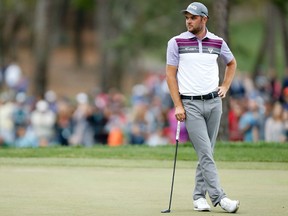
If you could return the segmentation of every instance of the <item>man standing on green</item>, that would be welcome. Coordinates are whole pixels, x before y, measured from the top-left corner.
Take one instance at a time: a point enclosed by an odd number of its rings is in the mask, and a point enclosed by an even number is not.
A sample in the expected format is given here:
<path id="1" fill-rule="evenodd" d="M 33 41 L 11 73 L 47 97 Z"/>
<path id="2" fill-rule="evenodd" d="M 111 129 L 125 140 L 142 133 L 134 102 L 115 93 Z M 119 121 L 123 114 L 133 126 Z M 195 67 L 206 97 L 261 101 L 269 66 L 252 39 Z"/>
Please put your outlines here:
<path id="1" fill-rule="evenodd" d="M 213 156 L 213 153 L 219 128 L 222 111 L 222 100 L 226 95 L 234 76 L 236 68 L 236 61 L 226 42 L 221 38 L 208 31 L 206 24 L 209 18 L 206 6 L 198 2 L 193 2 L 186 9 L 182 11 L 185 16 L 187 31 L 170 39 L 168 43 L 167 52 L 167 57 L 166 76 L 171 96 L 175 106 L 175 117 L 180 121 L 185 122 L 189 136 L 198 157 L 198 165 L 196 170 L 195 183 L 195 188 L 193 194 L 194 206 L 194 210 L 201 211 L 209 211 L 210 207 L 206 200 L 206 193 L 208 193 L 211 201 L 214 206 L 220 205 L 226 212 L 235 213 L 239 207 L 239 201 L 229 199 L 221 187 L 218 174 Z M 219 85 L 219 70 L 217 62 L 218 55 L 222 58 L 226 64 L 226 68 L 223 83 Z"/>

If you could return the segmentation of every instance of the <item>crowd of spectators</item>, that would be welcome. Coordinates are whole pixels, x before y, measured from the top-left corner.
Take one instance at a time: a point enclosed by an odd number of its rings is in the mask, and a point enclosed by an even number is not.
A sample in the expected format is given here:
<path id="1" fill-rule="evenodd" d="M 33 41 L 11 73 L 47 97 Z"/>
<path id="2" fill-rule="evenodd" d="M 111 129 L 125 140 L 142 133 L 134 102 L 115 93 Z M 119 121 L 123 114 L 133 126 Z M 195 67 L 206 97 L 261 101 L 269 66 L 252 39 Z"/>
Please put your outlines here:
<path id="1" fill-rule="evenodd" d="M 230 92 L 229 109 L 229 140 L 234 141 L 256 142 L 260 141 L 283 143 L 288 141 L 288 76 L 285 76 L 283 80 L 281 81 L 276 78 L 272 78 L 263 74 L 259 74 L 253 81 L 248 75 L 238 74 L 235 78 L 231 86 Z"/>
<path id="2" fill-rule="evenodd" d="M 10 83 L 0 77 L 0 146 L 25 147 L 51 146 L 55 145 L 70 146 L 75 146 L 79 145 L 89 147 L 96 145 L 103 145 L 116 146 L 126 144 L 137 145 L 146 144 L 152 146 L 175 143 L 176 120 L 174 116 L 174 110 L 166 82 L 164 74 L 150 73 L 143 81 L 133 87 L 129 98 L 118 91 L 112 89 L 106 93 L 98 91 L 90 92 L 80 92 L 71 98 L 60 96 L 54 91 L 50 90 L 46 92 L 44 98 L 36 98 L 28 94 L 23 81 L 20 77 L 18 71 L 18 81 L 12 76 Z M 228 121 L 229 119 L 229 140 L 252 142 L 262 141 L 275 142 L 286 142 L 288 135 L 288 77 L 282 82 L 260 75 L 253 81 L 249 76 L 238 73 L 233 82 L 230 91 Z M 183 122 L 180 137 L 180 142 L 188 142 L 188 135 Z M 14 65 L 14 70 L 20 70 Z"/>
<path id="3" fill-rule="evenodd" d="M 95 145 L 105 145 L 116 146 L 126 144 L 138 145 L 143 144 L 147 144 L 151 146 L 159 145 L 163 145 L 175 142 L 176 120 L 174 116 L 173 106 L 163 74 L 149 74 L 143 83 L 136 84 L 131 91 L 131 96 L 128 98 L 118 91 L 112 89 L 106 93 L 98 91 L 90 92 L 80 92 L 71 98 L 58 95 L 56 91 L 50 90 L 46 92 L 44 97 L 40 99 L 27 94 L 27 90 L 19 89 L 16 81 L 12 87 L 2 82 L 0 98 L 0 145 L 19 147 L 31 147 L 59 145 L 68 146 L 75 146 L 80 145 L 89 147 Z M 183 131 L 181 137 L 181 141 L 187 141 L 188 137 L 183 125 Z"/>

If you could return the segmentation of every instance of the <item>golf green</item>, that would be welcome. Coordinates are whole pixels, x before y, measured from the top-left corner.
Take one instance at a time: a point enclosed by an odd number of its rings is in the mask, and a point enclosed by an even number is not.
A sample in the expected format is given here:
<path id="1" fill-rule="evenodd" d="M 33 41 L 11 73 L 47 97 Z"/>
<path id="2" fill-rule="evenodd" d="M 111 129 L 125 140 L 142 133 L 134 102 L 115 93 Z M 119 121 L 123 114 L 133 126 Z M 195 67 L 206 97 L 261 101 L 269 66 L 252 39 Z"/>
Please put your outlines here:
<path id="1" fill-rule="evenodd" d="M 168 208 L 173 165 L 171 161 L 141 160 L 85 159 L 25 158 L 0 158 L 0 216 L 38 216 L 42 215 L 53 216 L 126 216 L 147 216 L 162 215 L 161 210 Z M 230 198 L 240 200 L 239 215 L 264 216 L 288 215 L 288 204 L 287 200 L 288 188 L 288 163 L 238 163 L 220 162 L 218 166 L 222 186 Z M 211 208 L 211 212 L 194 212 L 192 204 L 192 193 L 194 181 L 195 162 L 179 161 L 177 163 L 171 212 L 167 215 L 179 215 L 183 216 L 194 215 L 228 216 L 219 206 Z"/>

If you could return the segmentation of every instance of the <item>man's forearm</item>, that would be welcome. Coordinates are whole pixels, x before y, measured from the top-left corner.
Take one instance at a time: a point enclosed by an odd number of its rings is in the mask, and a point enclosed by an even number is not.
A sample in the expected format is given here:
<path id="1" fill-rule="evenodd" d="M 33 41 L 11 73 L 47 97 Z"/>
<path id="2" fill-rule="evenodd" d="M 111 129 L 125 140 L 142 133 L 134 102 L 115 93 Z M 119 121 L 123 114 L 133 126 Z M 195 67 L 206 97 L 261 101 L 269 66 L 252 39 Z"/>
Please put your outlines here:
<path id="1" fill-rule="evenodd" d="M 175 106 L 176 107 L 182 106 L 182 102 L 179 93 L 179 91 L 177 79 L 177 67 L 169 65 L 167 65 L 166 70 L 166 79 L 170 93 L 172 99 Z"/>
<path id="2" fill-rule="evenodd" d="M 167 76 L 166 78 L 170 93 L 171 97 L 175 107 L 177 107 L 182 106 L 182 102 L 180 97 L 179 92 L 178 86 L 176 78 Z"/>
<path id="3" fill-rule="evenodd" d="M 229 63 L 228 63 L 226 67 L 224 79 L 222 85 L 223 86 L 227 88 L 227 91 L 230 87 L 232 82 L 235 75 L 235 71 L 236 71 L 237 64 L 235 59 L 234 59 Z"/>

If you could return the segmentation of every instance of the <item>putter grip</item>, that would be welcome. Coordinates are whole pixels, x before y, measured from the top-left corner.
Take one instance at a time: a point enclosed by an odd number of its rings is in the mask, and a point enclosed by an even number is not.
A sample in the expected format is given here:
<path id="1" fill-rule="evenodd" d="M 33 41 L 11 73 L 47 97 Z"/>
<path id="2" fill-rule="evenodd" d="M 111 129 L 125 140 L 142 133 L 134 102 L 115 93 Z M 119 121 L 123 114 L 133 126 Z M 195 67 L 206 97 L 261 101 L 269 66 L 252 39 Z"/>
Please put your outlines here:
<path id="1" fill-rule="evenodd" d="M 179 140 L 180 130 L 180 123 L 182 122 L 178 121 L 177 124 L 176 138 L 177 142 Z"/>

